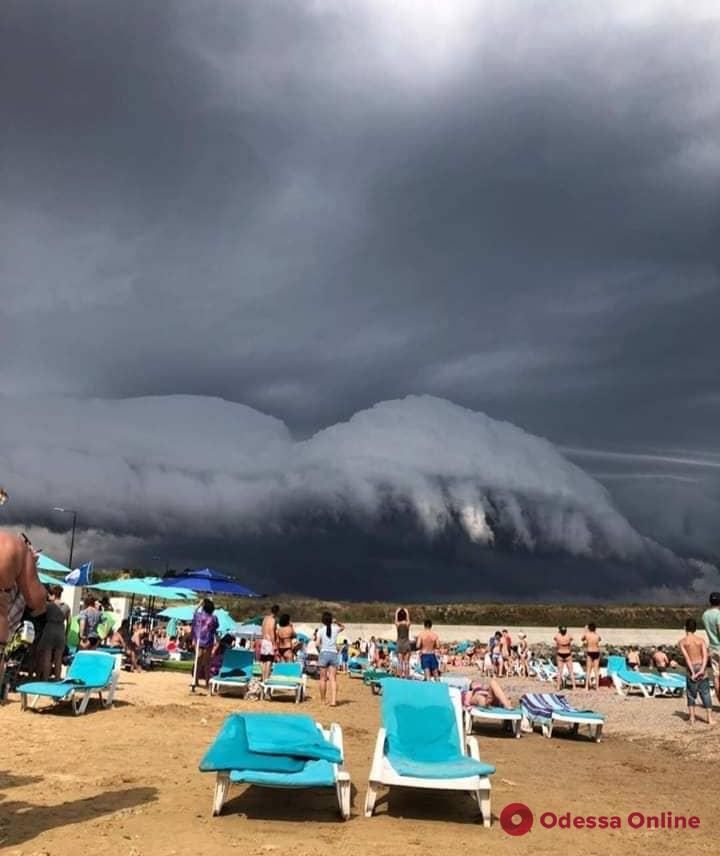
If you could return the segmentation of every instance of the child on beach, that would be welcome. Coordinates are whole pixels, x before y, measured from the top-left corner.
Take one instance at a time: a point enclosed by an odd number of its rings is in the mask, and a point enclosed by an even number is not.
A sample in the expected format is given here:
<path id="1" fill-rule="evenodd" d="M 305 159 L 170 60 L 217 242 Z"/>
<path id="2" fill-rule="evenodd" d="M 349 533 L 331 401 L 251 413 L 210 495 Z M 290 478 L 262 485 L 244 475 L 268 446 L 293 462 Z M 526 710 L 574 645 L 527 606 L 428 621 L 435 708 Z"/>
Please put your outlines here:
<path id="1" fill-rule="evenodd" d="M 686 689 L 690 724 L 695 725 L 695 709 L 699 692 L 704 707 L 707 713 L 707 725 L 713 725 L 709 682 L 705 673 L 708 665 L 708 647 L 705 639 L 696 635 L 696 621 L 690 617 L 685 624 L 686 635 L 680 640 L 679 645 L 687 666 Z"/>

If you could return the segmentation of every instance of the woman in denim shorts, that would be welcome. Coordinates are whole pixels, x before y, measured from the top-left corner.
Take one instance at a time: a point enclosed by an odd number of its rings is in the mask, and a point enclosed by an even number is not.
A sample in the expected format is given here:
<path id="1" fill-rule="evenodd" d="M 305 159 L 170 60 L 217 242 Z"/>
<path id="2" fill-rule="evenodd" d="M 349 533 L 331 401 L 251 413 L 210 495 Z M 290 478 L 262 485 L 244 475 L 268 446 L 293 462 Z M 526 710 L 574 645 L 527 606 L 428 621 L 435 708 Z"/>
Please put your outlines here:
<path id="1" fill-rule="evenodd" d="M 338 657 L 337 642 L 339 634 L 345 629 L 343 624 L 334 621 L 331 613 L 327 611 L 322 614 L 322 627 L 315 630 L 314 639 L 318 648 L 318 664 L 320 672 L 320 695 L 322 703 L 326 703 L 328 685 L 330 692 L 330 706 L 335 707 L 337 703 L 337 675 Z"/>

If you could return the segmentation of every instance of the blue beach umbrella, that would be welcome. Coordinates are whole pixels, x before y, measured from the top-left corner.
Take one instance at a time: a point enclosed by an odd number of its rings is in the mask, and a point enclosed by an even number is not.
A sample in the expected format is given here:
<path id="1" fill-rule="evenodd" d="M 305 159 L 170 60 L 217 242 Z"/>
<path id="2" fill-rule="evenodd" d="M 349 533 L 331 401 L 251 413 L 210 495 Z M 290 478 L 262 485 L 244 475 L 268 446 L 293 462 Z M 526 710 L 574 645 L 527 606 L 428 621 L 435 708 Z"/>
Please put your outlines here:
<path id="1" fill-rule="evenodd" d="M 56 573 L 65 575 L 71 573 L 71 569 L 41 552 L 37 559 L 37 566 L 38 570 L 50 573 Z"/>
<path id="2" fill-rule="evenodd" d="M 258 597 L 262 596 L 242 585 L 230 577 L 218 571 L 208 568 L 196 570 L 186 570 L 183 574 L 172 577 L 165 577 L 158 585 L 164 587 L 179 587 L 192 590 L 196 592 L 232 595 L 243 597 Z"/>
<path id="3" fill-rule="evenodd" d="M 166 600 L 194 600 L 196 595 L 193 591 L 177 586 L 171 587 L 159 585 L 159 578 L 152 577 L 144 578 L 122 578 L 101 583 L 93 584 L 89 587 L 96 590 L 137 597 L 160 598 Z"/>
<path id="4" fill-rule="evenodd" d="M 262 630 L 261 626 L 257 624 L 248 623 L 246 624 L 238 624 L 235 629 L 235 634 L 242 637 L 251 638 L 255 638 L 262 635 Z"/>
<path id="5" fill-rule="evenodd" d="M 68 586 L 63 580 L 58 579 L 40 571 L 39 570 L 38 575 L 39 581 L 44 585 L 61 585 L 63 588 Z"/>

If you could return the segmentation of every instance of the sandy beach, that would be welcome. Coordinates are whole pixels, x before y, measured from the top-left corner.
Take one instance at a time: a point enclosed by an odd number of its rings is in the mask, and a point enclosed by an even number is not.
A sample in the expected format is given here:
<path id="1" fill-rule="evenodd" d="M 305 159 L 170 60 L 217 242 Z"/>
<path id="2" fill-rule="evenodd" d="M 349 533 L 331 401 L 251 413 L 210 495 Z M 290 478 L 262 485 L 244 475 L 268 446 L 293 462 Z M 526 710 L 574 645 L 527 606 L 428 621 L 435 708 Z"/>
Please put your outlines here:
<path id="1" fill-rule="evenodd" d="M 255 854 L 281 853 L 303 856 L 323 851 L 360 856 L 451 852 L 542 853 L 650 853 L 667 846 L 679 852 L 714 852 L 719 829 L 714 792 L 701 786 L 703 774 L 720 749 L 720 728 L 688 727 L 683 699 L 621 699 L 608 690 L 573 696 L 578 706 L 600 709 L 608 715 L 605 740 L 599 745 L 582 738 L 542 738 L 538 733 L 515 740 L 491 726 L 478 732 L 482 758 L 498 767 L 493 782 L 493 827 L 484 829 L 469 796 L 394 789 L 379 801 L 377 815 L 368 820 L 360 814 L 379 717 L 379 700 L 361 682 L 341 676 L 340 704 L 334 711 L 320 705 L 316 682 L 309 682 L 310 699 L 299 708 L 288 701 L 255 702 L 188 692 L 188 676 L 165 671 L 123 676 L 114 709 L 105 711 L 92 703 L 86 716 L 75 717 L 65 709 L 22 713 L 16 698 L 0 710 L 5 729 L 0 769 L 0 851 L 18 855 L 84 856 L 101 852 L 132 856 L 223 853 L 233 851 Z M 344 727 L 347 766 L 353 781 L 352 819 L 345 824 L 339 820 L 331 791 L 286 791 L 236 787 L 220 818 L 210 817 L 213 775 L 198 772 L 198 761 L 229 712 L 249 709 L 308 713 L 326 725 L 333 719 Z M 547 811 L 580 815 L 618 815 L 624 820 L 622 829 L 544 829 L 536 820 Z M 629 812 L 696 814 L 702 823 L 698 830 L 629 830 L 625 820 Z M 522 839 L 504 834 L 497 819 L 503 807 L 512 802 L 525 802 L 536 815 L 535 828 Z M 504 684 L 513 699 L 526 688 L 541 689 L 540 683 L 509 680 Z"/>

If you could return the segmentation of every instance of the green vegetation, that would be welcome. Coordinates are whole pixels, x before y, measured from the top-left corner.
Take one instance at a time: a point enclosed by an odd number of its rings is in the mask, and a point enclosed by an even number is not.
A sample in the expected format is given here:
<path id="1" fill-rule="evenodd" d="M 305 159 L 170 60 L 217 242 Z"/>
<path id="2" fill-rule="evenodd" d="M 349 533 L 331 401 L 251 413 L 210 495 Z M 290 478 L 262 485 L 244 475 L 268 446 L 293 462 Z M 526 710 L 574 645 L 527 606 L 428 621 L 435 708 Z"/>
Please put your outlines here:
<path id="1" fill-rule="evenodd" d="M 578 628 L 593 620 L 599 627 L 648 628 L 681 628 L 688 617 L 693 616 L 699 619 L 702 609 L 696 605 L 661 606 L 638 604 L 603 606 L 595 604 L 589 605 L 482 603 L 445 603 L 441 604 L 406 604 L 415 622 L 428 617 L 438 624 L 538 626 L 555 626 L 561 623 Z M 263 612 L 274 602 L 280 604 L 282 611 L 288 611 L 294 621 L 318 621 L 323 610 L 328 609 L 336 614 L 343 622 L 364 623 L 387 623 L 392 621 L 397 604 L 378 602 L 363 603 L 322 601 L 295 595 L 279 595 L 274 598 L 248 601 L 225 598 L 215 598 L 216 603 L 225 607 L 236 617 L 245 619 Z"/>
<path id="2" fill-rule="evenodd" d="M 606 606 L 595 604 L 526 604 L 475 602 L 431 604 L 406 603 L 414 619 L 429 618 L 438 624 L 540 626 L 555 626 L 561 623 L 578 628 L 593 620 L 599 627 L 647 628 L 682 628 L 687 617 L 695 617 L 699 622 L 702 606 L 694 605 L 615 604 Z M 265 612 L 272 603 L 277 603 L 297 622 L 317 622 L 326 608 L 335 613 L 341 621 L 357 623 L 389 623 L 392 619 L 398 603 L 374 602 L 326 601 L 295 594 L 279 594 L 269 598 L 248 600 L 218 596 L 214 598 L 216 605 L 225 608 L 238 620 L 247 620 Z M 95 573 L 94 580 L 99 582 L 116 578 L 122 574 L 137 577 L 158 573 L 147 569 L 136 568 L 111 571 L 103 570 Z"/>

